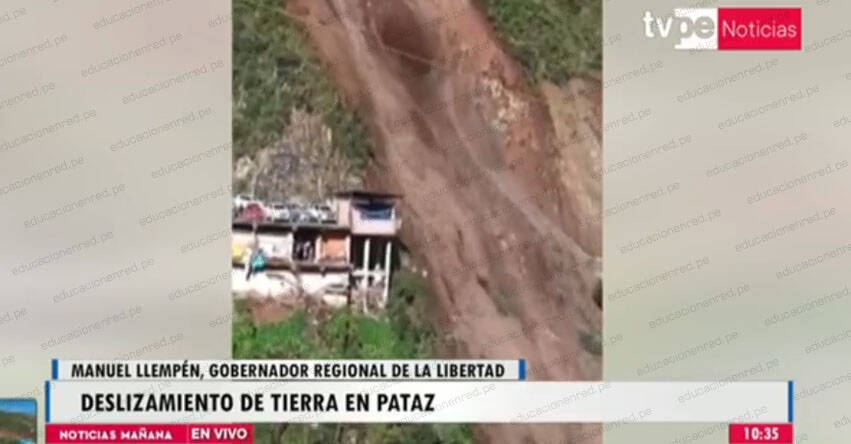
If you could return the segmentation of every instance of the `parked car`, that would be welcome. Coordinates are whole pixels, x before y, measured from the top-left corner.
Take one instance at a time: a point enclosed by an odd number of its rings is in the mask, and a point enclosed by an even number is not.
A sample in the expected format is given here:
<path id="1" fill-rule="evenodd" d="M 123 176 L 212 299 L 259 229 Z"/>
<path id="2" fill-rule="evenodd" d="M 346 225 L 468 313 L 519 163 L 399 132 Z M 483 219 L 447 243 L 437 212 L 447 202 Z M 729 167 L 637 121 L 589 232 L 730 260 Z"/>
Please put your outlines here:
<path id="1" fill-rule="evenodd" d="M 318 223 L 321 221 L 321 213 L 317 206 L 318 205 L 309 205 L 306 209 L 306 213 L 307 213 L 311 221 L 311 222 Z"/>
<path id="2" fill-rule="evenodd" d="M 234 197 L 234 201 L 233 204 L 237 209 L 241 211 L 246 205 L 250 203 L 255 202 L 254 197 L 246 194 L 241 194 Z"/>
<path id="3" fill-rule="evenodd" d="M 317 212 L 319 221 L 322 223 L 326 223 L 333 224 L 337 222 L 336 215 L 332 209 L 327 205 L 315 205 L 315 211 Z"/>
<path id="4" fill-rule="evenodd" d="M 289 205 L 281 203 L 274 203 L 269 206 L 269 218 L 274 221 L 279 222 L 287 222 L 291 220 L 292 216 Z"/>
<path id="5" fill-rule="evenodd" d="M 245 206 L 239 213 L 239 219 L 248 221 L 252 221 L 261 222 L 267 220 L 267 212 L 261 203 L 257 202 L 248 202 Z"/>
<path id="6" fill-rule="evenodd" d="M 287 210 L 289 214 L 289 220 L 291 221 L 295 221 L 298 217 L 298 215 L 300 211 L 300 207 L 298 204 L 292 203 L 287 203 L 286 206 Z"/>
<path id="7" fill-rule="evenodd" d="M 297 223 L 318 223 L 319 219 L 317 214 L 311 210 L 311 207 L 299 207 L 294 211 L 293 221 Z"/>
<path id="8" fill-rule="evenodd" d="M 336 220 L 336 218 L 328 205 L 315 204 L 307 207 L 305 211 L 310 222 L 315 223 L 334 223 Z"/>

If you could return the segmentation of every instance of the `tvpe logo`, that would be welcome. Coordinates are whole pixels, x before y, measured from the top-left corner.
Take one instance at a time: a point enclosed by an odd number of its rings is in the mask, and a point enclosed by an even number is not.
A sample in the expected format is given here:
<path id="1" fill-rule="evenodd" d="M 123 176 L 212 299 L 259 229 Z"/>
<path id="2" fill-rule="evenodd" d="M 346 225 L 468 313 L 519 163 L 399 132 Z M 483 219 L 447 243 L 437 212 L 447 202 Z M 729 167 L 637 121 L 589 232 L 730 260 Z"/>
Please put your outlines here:
<path id="1" fill-rule="evenodd" d="M 657 16 L 647 10 L 642 18 L 644 25 L 644 33 L 647 38 L 674 39 L 675 49 L 684 50 L 801 50 L 801 8 L 676 8 L 673 15 Z"/>

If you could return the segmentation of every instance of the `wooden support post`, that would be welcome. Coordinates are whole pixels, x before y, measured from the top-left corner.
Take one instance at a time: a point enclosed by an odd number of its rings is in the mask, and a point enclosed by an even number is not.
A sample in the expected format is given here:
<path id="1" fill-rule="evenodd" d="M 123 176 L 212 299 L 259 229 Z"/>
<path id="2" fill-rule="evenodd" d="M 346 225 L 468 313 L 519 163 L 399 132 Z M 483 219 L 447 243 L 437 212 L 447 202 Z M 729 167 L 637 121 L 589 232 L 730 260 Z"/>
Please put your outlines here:
<path id="1" fill-rule="evenodd" d="M 370 238 L 366 237 L 364 243 L 363 266 L 363 280 L 361 286 L 364 290 L 368 289 L 368 281 L 370 270 L 369 266 L 370 246 Z"/>
<path id="2" fill-rule="evenodd" d="M 391 261 L 392 257 L 391 253 L 393 241 L 391 237 L 386 240 L 385 256 L 384 265 L 384 284 L 382 306 L 386 306 L 387 301 L 389 296 L 389 290 L 391 274 Z"/>

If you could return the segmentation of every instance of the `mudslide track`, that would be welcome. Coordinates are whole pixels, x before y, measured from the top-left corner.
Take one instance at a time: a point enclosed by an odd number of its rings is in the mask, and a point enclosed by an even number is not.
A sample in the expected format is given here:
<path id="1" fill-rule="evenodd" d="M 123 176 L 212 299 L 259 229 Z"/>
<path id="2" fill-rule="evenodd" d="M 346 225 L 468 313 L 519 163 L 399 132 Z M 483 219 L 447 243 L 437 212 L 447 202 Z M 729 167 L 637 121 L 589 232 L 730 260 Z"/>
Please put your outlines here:
<path id="1" fill-rule="evenodd" d="M 518 64 L 507 55 L 476 3 L 465 0 L 289 0 L 288 13 L 302 21 L 317 52 L 346 96 L 365 118 L 378 147 L 367 179 L 372 188 L 403 193 L 403 241 L 426 268 L 438 302 L 436 323 L 447 341 L 443 352 L 452 357 L 487 358 L 527 358 L 531 379 L 595 380 L 601 378 L 601 361 L 583 342 L 600 331 L 601 313 L 593 299 L 598 273 L 599 228 L 583 224 L 583 202 L 589 198 L 575 191 L 558 168 L 553 123 L 546 105 L 526 83 Z M 489 425 L 475 429 L 480 441 L 496 443 L 601 443 L 598 425 Z"/>

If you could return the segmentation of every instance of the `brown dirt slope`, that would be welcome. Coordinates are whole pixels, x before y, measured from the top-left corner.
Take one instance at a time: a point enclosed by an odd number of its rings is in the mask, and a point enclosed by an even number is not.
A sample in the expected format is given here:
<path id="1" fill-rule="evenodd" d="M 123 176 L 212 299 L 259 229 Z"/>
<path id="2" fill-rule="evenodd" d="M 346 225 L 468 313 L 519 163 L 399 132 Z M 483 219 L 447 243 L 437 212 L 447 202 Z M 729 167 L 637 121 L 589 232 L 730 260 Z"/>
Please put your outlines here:
<path id="1" fill-rule="evenodd" d="M 541 96 L 526 84 L 521 70 L 503 49 L 477 5 L 467 0 L 289 0 L 289 12 L 302 20 L 321 59 L 327 64 L 340 87 L 368 121 L 378 150 L 367 179 L 373 187 L 403 193 L 403 240 L 426 267 L 437 298 L 442 333 L 448 338 L 447 355 L 474 358 L 527 358 L 533 379 L 596 380 L 601 378 L 600 357 L 588 352 L 587 339 L 599 335 L 601 313 L 591 297 L 597 283 L 600 242 L 599 224 L 588 219 L 599 203 L 599 186 L 588 185 L 588 173 L 571 150 L 586 149 L 586 142 L 565 142 L 573 133 L 569 121 L 556 130 L 550 113 L 576 114 L 571 107 L 552 108 L 548 103 L 554 95 Z M 601 442 L 595 425 L 493 425 L 476 429 L 481 441 L 513 443 Z M 564 175 L 577 174 L 575 181 Z"/>

